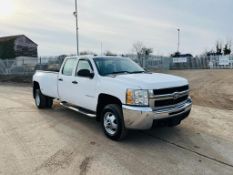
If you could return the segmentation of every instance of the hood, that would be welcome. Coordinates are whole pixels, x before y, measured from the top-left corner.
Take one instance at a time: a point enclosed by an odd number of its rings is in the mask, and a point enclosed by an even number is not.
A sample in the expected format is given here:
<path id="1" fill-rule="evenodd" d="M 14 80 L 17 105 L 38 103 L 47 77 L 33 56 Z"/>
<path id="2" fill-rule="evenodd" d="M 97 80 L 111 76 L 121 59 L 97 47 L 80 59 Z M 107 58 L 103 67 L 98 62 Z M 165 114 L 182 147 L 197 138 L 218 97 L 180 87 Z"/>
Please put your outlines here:
<path id="1" fill-rule="evenodd" d="M 129 85 L 132 86 L 128 88 L 137 88 L 135 87 L 142 89 L 161 89 L 165 88 L 176 87 L 186 85 L 188 84 L 188 81 L 186 79 L 176 76 L 166 74 L 154 73 L 151 74 L 147 73 L 144 73 L 140 74 L 131 74 L 117 75 L 117 76 L 113 78 L 120 83 Z"/>

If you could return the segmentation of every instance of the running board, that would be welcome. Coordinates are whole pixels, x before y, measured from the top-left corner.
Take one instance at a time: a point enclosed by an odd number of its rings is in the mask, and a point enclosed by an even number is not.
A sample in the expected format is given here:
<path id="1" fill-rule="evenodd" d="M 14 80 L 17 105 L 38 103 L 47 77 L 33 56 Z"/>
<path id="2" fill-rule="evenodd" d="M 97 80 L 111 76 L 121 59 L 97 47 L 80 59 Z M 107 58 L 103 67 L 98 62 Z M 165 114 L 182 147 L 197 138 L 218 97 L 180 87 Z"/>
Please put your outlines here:
<path id="1" fill-rule="evenodd" d="M 79 113 L 87 116 L 93 118 L 97 117 L 96 116 L 95 114 L 91 114 L 81 110 L 82 109 L 78 109 L 77 107 L 72 106 L 67 103 L 65 103 L 61 102 L 60 105 L 71 110 L 75 111 Z"/>

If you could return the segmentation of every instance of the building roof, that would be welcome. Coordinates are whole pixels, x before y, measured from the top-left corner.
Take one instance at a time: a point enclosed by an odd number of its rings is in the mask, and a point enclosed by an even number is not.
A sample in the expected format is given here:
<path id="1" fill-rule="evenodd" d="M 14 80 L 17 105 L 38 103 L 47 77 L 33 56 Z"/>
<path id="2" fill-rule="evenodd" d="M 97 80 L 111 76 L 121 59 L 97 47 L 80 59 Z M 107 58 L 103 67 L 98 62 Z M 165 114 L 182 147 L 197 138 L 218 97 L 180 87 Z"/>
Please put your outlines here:
<path id="1" fill-rule="evenodd" d="M 24 35 L 16 35 L 12 36 L 8 36 L 0 37 L 0 43 L 4 43 L 5 42 L 15 40 L 20 37 L 25 37 L 33 43 L 37 45 L 36 43 L 26 36 Z"/>

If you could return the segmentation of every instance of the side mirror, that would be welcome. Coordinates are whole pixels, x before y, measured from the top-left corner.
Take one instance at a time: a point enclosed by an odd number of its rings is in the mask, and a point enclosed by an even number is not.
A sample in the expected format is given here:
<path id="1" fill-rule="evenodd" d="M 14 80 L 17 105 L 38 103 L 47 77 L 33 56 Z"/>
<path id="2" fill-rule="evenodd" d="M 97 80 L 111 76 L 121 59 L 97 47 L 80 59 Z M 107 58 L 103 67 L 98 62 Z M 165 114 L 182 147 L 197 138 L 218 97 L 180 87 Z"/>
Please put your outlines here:
<path id="1" fill-rule="evenodd" d="M 90 72 L 90 70 L 86 69 L 82 69 L 78 71 L 77 75 L 81 77 L 93 78 L 94 77 L 94 73 Z"/>

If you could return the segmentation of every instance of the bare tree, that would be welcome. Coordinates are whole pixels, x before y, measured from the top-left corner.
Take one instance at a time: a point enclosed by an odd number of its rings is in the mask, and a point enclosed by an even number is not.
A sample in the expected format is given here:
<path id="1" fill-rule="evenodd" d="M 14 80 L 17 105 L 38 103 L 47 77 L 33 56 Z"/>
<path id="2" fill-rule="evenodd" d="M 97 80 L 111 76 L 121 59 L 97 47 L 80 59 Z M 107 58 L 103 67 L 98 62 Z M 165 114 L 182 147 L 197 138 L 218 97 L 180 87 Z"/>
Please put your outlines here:
<path id="1" fill-rule="evenodd" d="M 222 42 L 221 41 L 217 41 L 216 46 L 216 54 L 218 55 L 222 55 L 222 50 L 223 50 L 222 46 Z"/>
<path id="2" fill-rule="evenodd" d="M 225 44 L 225 47 L 223 49 L 224 56 L 225 55 L 230 55 L 231 53 L 231 47 L 229 43 Z"/>
<path id="3" fill-rule="evenodd" d="M 229 50 L 228 51 L 230 55 L 232 51 L 232 40 L 228 40 L 227 45 L 228 43 L 228 48 Z"/>
<path id="4" fill-rule="evenodd" d="M 113 53 L 110 51 L 105 51 L 107 52 L 103 54 L 106 56 L 117 56 L 117 54 Z"/>
<path id="5" fill-rule="evenodd" d="M 145 62 L 149 57 L 150 54 L 153 53 L 153 49 L 151 48 L 149 48 L 145 47 L 143 43 L 139 41 L 134 44 L 133 45 L 133 50 L 136 52 L 138 61 L 139 61 L 139 64 L 143 67 L 145 67 Z"/>
<path id="6" fill-rule="evenodd" d="M 140 65 L 143 66 L 143 50 L 144 46 L 142 42 L 139 41 L 133 44 L 133 49 L 136 53 L 137 54 L 137 58 L 139 62 Z"/>
<path id="7" fill-rule="evenodd" d="M 62 54 L 64 55 L 59 55 L 57 58 L 58 61 L 60 65 L 62 64 L 64 60 L 67 56 L 68 55 Z"/>
<path id="8" fill-rule="evenodd" d="M 226 55 L 230 55 L 232 51 L 232 41 L 230 40 L 227 41 L 226 44 L 222 44 L 224 43 L 220 40 L 219 39 L 216 43 L 216 51 L 212 49 L 213 50 L 207 51 L 206 50 L 206 55 L 209 56 L 216 55 L 214 56 L 218 55 L 216 56 Z"/>
<path id="9" fill-rule="evenodd" d="M 80 52 L 80 55 L 97 55 L 97 54 L 91 51 L 84 51 Z"/>
<path id="10" fill-rule="evenodd" d="M 232 44 L 232 40 L 229 40 L 228 43 L 231 50 Z"/>
<path id="11" fill-rule="evenodd" d="M 151 54 L 153 53 L 153 49 L 151 48 L 149 48 L 143 47 L 142 52 L 143 50 L 143 55 L 147 57 Z"/>

